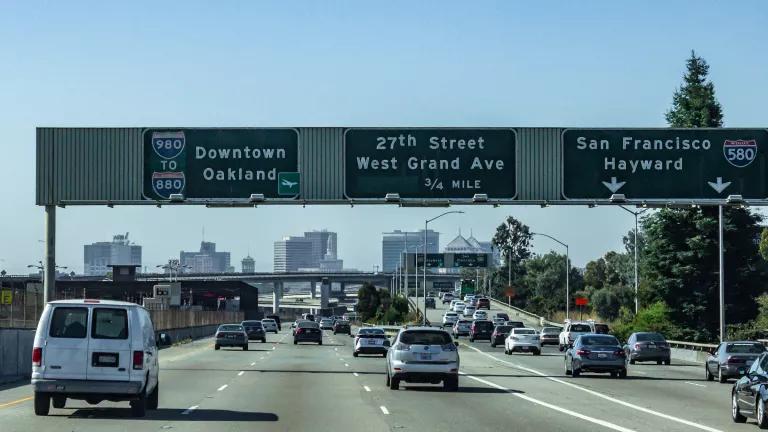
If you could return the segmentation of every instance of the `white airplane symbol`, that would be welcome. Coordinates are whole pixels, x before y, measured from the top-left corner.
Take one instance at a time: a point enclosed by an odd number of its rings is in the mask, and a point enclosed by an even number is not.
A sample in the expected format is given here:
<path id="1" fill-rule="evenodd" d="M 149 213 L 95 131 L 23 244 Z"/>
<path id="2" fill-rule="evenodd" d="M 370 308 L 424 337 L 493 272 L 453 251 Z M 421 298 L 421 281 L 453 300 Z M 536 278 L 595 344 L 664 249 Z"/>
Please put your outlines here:
<path id="1" fill-rule="evenodd" d="M 282 185 L 287 187 L 292 188 L 298 184 L 298 182 L 291 182 L 285 179 L 282 180 Z"/>

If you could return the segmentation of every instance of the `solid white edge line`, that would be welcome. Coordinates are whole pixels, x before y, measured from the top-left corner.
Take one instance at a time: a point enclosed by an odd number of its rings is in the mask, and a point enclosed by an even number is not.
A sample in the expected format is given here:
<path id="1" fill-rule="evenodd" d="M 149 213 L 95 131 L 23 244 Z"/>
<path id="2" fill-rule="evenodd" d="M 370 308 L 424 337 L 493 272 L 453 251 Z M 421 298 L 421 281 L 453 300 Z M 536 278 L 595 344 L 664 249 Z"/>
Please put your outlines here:
<path id="1" fill-rule="evenodd" d="M 534 374 L 541 376 L 547 379 L 585 392 L 592 395 L 615 403 L 630 408 L 649 414 L 680 423 L 703 430 L 710 432 L 722 432 L 721 430 L 680 418 L 656 411 L 614 398 L 603 394 L 560 379 L 548 376 L 544 373 L 527 367 L 506 361 L 469 345 L 464 345 L 485 356 L 518 369 L 527 371 Z"/>
<path id="2" fill-rule="evenodd" d="M 238 376 L 242 376 L 245 372 L 244 371 L 240 371 L 238 374 Z"/>
<path id="3" fill-rule="evenodd" d="M 383 414 L 387 415 L 391 414 L 390 413 L 386 407 L 384 406 L 380 406 L 380 408 L 383 413 Z"/>
<path id="4" fill-rule="evenodd" d="M 192 406 L 185 410 L 180 414 L 185 415 L 191 414 L 190 413 L 198 408 L 198 405 L 194 405 L 196 406 Z"/>
<path id="5" fill-rule="evenodd" d="M 363 386 L 366 391 L 367 392 L 371 392 L 371 390 L 369 386 L 365 385 Z"/>
<path id="6" fill-rule="evenodd" d="M 560 407 L 551 404 L 520 393 L 516 393 L 512 392 L 507 388 L 492 382 L 460 372 L 461 375 L 489 386 L 512 394 L 513 395 L 528 401 L 568 415 L 597 424 L 613 430 L 624 432 L 635 432 L 631 429 L 625 428 L 616 424 L 603 420 L 582 414 Z"/>
<path id="7" fill-rule="evenodd" d="M 228 387 L 228 384 L 224 384 L 226 385 L 223 385 L 216 390 L 220 392 L 224 390 Z"/>

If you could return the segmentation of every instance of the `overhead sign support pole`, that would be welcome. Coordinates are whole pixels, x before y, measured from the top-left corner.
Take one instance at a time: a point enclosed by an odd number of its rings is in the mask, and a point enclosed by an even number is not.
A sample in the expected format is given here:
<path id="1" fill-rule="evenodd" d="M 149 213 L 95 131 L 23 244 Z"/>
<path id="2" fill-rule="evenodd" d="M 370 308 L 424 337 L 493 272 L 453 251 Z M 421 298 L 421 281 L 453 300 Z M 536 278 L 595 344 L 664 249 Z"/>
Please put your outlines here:
<path id="1" fill-rule="evenodd" d="M 719 253 L 718 251 L 719 259 L 719 320 L 720 340 L 721 342 L 725 341 L 726 337 L 724 301 L 724 254 L 723 231 L 723 206 L 719 204 L 718 209 L 719 230 L 718 237 L 719 241 L 718 245 Z"/>
<path id="2" fill-rule="evenodd" d="M 52 205 L 45 205 L 46 222 L 45 227 L 45 259 L 43 267 L 44 295 L 44 303 L 55 300 L 56 255 L 55 254 L 56 248 L 55 244 L 56 234 L 56 206 Z"/>

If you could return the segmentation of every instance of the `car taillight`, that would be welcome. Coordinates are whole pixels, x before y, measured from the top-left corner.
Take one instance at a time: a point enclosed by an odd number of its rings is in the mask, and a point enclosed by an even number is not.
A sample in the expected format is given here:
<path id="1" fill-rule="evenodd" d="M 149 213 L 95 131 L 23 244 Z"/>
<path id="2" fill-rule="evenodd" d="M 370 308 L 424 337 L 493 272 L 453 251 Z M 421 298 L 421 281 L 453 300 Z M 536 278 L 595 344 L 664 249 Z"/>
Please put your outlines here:
<path id="1" fill-rule="evenodd" d="M 41 366 L 42 360 L 42 348 L 40 347 L 34 347 L 32 353 L 32 366 L 36 366 L 37 367 Z"/>
<path id="2" fill-rule="evenodd" d="M 621 357 L 625 357 L 626 355 L 625 351 L 620 349 L 614 352 L 615 355 Z"/>
<path id="3" fill-rule="evenodd" d="M 411 346 L 409 344 L 405 344 L 400 342 L 393 347 L 394 350 L 399 351 L 409 351 L 411 350 Z"/>
<path id="4" fill-rule="evenodd" d="M 590 354 L 592 352 L 589 350 L 584 349 L 580 349 L 575 353 L 580 356 L 586 356 Z"/>
<path id="5" fill-rule="evenodd" d="M 220 336 L 220 333 L 218 332 L 216 332 L 214 337 L 217 338 L 221 337 Z"/>
<path id="6" fill-rule="evenodd" d="M 638 350 L 640 349 L 641 345 L 639 343 L 635 343 L 634 346 L 635 349 Z"/>
<path id="7" fill-rule="evenodd" d="M 135 370 L 139 370 L 143 369 L 144 359 L 144 352 L 142 351 L 133 351 L 133 369 Z"/>
<path id="8" fill-rule="evenodd" d="M 296 334 L 300 334 L 304 332 L 302 331 L 305 330 L 301 328 L 297 328 L 295 332 Z"/>

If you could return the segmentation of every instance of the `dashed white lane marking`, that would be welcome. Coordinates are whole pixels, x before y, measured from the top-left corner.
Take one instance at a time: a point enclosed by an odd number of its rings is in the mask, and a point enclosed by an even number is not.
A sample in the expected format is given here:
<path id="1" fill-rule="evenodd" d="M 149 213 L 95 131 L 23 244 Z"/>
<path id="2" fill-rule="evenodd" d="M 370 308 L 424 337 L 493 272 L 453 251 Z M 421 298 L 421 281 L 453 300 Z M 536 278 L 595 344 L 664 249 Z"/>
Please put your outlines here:
<path id="1" fill-rule="evenodd" d="M 334 351 L 338 351 L 338 348 L 334 348 Z"/>
<path id="2" fill-rule="evenodd" d="M 273 346 L 272 349 L 273 350 L 275 350 L 277 348 Z"/>
<path id="3" fill-rule="evenodd" d="M 347 363 L 343 364 L 346 366 L 344 367 L 349 367 L 349 364 Z"/>
<path id="4" fill-rule="evenodd" d="M 700 387 L 706 387 L 706 385 L 704 385 L 696 383 L 686 381 L 686 382 L 683 383 L 687 384 Z"/>
<path id="5" fill-rule="evenodd" d="M 720 430 L 704 425 L 656 411 L 611 397 L 603 394 L 560 379 L 548 376 L 546 373 L 504 360 L 490 354 L 482 351 L 472 346 L 466 345 L 469 348 L 483 355 L 499 362 L 521 370 L 524 370 L 550 380 L 579 390 L 611 402 L 649 414 L 680 423 L 696 428 L 710 432 L 721 432 Z"/>
<path id="6" fill-rule="evenodd" d="M 366 392 L 371 392 L 371 390 L 369 386 L 363 386 Z"/>
<path id="7" fill-rule="evenodd" d="M 198 406 L 196 405 L 194 406 L 192 406 L 185 410 L 180 414 L 184 415 L 188 415 L 189 414 L 198 408 Z"/>
<path id="8" fill-rule="evenodd" d="M 384 406 L 380 406 L 380 408 L 383 413 L 383 414 L 387 415 L 391 414 L 390 413 L 386 407 Z"/>
<path id="9" fill-rule="evenodd" d="M 258 359 L 260 360 L 264 360 L 264 358 L 266 357 L 262 356 Z M 256 363 L 251 364 L 253 365 Z"/>
<path id="10" fill-rule="evenodd" d="M 240 371 L 238 374 L 238 376 L 242 376 L 245 372 L 244 371 Z"/>
<path id="11" fill-rule="evenodd" d="M 257 363 L 254 362 L 250 363 L 250 366 L 255 366 L 255 364 Z"/>
<path id="12" fill-rule="evenodd" d="M 357 372 L 353 372 L 353 374 L 355 377 L 359 377 L 359 374 Z"/>
<path id="13" fill-rule="evenodd" d="M 556 406 L 520 393 L 511 393 L 515 396 L 528 401 L 571 416 L 597 424 L 613 430 L 624 432 L 632 432 L 633 430 L 596 418 L 584 415 L 570 410 Z M 500 385 L 483 379 L 462 373 L 460 374 L 464 376 L 489 386 L 506 392 L 510 392 L 510 390 Z"/>
<path id="14" fill-rule="evenodd" d="M 642 375 L 647 375 L 647 373 L 646 372 L 638 371 L 633 370 L 632 373 L 634 373 Z"/>
<path id="15" fill-rule="evenodd" d="M 226 383 L 225 385 L 223 385 L 216 390 L 220 392 L 224 390 L 229 386 Z"/>

